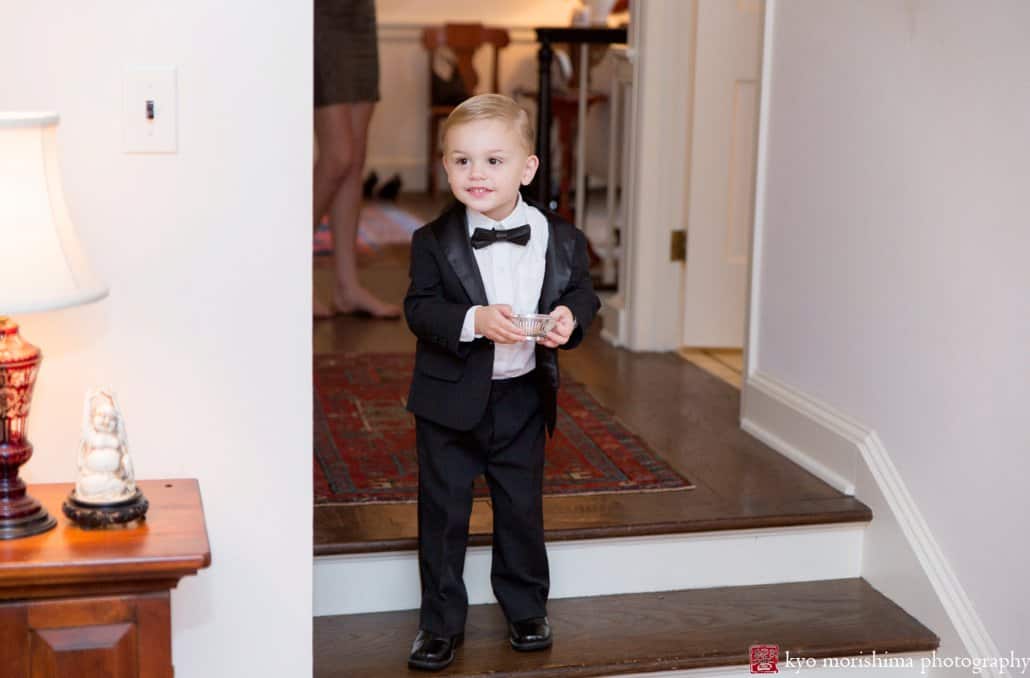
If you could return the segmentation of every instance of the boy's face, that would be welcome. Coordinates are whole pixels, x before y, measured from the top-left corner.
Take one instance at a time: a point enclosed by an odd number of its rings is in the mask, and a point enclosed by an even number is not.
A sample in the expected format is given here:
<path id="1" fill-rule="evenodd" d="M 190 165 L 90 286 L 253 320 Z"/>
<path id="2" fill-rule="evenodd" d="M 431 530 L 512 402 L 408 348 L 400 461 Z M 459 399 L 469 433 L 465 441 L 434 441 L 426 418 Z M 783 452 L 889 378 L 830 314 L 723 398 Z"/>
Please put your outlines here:
<path id="1" fill-rule="evenodd" d="M 507 217 L 515 207 L 519 186 L 526 185 L 532 180 L 538 165 L 537 156 L 528 154 L 514 125 L 501 120 L 473 120 L 449 129 L 444 140 L 443 163 L 452 192 L 461 203 L 497 221 Z"/>

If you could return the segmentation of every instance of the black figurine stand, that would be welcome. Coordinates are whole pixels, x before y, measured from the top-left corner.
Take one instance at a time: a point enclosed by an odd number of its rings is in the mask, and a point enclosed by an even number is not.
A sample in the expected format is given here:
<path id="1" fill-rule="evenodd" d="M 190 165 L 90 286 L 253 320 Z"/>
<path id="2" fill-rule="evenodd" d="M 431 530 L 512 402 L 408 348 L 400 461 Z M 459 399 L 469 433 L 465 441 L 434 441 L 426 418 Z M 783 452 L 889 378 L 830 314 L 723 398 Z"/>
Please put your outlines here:
<path id="1" fill-rule="evenodd" d="M 149 507 L 149 502 L 137 487 L 135 494 L 128 499 L 108 504 L 94 504 L 82 502 L 76 499 L 74 488 L 61 507 L 65 516 L 83 528 L 99 528 L 123 524 L 136 520 L 143 520 Z"/>

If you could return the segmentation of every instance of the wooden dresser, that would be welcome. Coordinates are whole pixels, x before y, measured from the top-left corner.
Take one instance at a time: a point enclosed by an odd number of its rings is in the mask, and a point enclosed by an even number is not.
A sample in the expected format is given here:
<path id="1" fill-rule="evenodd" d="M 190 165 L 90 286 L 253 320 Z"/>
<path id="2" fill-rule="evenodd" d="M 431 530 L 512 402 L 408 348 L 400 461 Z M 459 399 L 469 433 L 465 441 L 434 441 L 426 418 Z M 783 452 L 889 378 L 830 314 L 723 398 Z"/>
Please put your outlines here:
<path id="1" fill-rule="evenodd" d="M 16 540 L 0 541 L 0 677 L 9 678 L 173 678 L 171 644 L 170 591 L 182 578 L 208 566 L 211 560 L 198 483 L 192 479 L 141 481 L 137 483 L 151 505 L 144 521 L 107 529 L 84 530 L 70 523 L 60 508 L 72 487 L 71 483 L 31 485 L 29 491 L 58 521 L 58 526 L 49 532 Z"/>

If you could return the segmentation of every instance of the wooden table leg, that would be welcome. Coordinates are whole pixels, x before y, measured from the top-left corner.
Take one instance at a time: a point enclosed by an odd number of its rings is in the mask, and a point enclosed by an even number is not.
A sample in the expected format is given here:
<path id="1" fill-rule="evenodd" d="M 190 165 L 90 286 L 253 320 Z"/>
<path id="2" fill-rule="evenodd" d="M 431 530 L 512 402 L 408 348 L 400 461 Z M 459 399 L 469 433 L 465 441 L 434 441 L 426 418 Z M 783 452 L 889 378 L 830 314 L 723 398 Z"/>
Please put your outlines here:
<path id="1" fill-rule="evenodd" d="M 551 98 L 551 84 L 550 79 L 553 51 L 550 42 L 545 40 L 541 42 L 538 54 L 538 64 L 539 68 L 537 126 L 537 155 L 540 162 L 536 178 L 537 184 L 537 200 L 545 207 L 549 207 L 551 186 L 550 162 Z"/>

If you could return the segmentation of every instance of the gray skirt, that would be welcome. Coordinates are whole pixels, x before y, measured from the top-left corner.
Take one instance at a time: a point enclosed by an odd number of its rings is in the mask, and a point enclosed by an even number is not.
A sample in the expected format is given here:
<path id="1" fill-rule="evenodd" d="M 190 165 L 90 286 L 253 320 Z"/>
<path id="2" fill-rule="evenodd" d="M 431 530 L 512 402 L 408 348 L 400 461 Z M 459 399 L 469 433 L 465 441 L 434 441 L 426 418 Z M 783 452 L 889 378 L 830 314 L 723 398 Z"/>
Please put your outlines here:
<path id="1" fill-rule="evenodd" d="M 376 17 L 374 0 L 314 0 L 314 106 L 318 107 L 338 103 L 373 102 L 380 100 Z"/>

